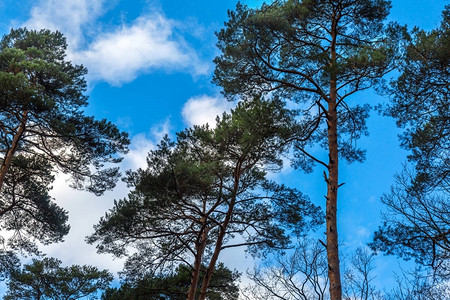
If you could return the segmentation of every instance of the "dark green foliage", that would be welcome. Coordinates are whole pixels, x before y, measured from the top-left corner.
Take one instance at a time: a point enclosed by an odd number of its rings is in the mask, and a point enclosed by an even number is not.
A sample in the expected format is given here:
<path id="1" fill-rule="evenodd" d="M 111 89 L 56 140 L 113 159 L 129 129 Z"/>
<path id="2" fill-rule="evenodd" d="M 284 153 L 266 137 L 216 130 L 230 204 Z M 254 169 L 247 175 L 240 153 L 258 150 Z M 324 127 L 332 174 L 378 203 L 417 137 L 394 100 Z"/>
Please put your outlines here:
<path id="1" fill-rule="evenodd" d="M 402 145 L 413 153 L 408 157 L 415 170 L 406 169 L 398 176 L 390 194 L 384 196 L 382 200 L 387 206 L 389 210 L 385 217 L 385 222 L 375 234 L 374 240 L 371 246 L 376 249 L 408 259 L 413 258 L 420 263 L 432 267 L 435 275 L 450 277 L 450 188 L 449 184 L 450 164 L 450 110 L 449 93 L 450 71 L 450 5 L 443 12 L 441 27 L 428 32 L 415 28 L 408 37 L 400 77 L 393 82 L 393 94 L 392 101 L 385 113 L 396 118 L 398 125 L 407 129 L 401 137 Z"/>
<path id="2" fill-rule="evenodd" d="M 77 188 L 84 188 L 97 194 L 113 187 L 118 176 L 118 168 L 105 167 L 105 164 L 116 163 L 121 160 L 115 153 L 125 153 L 129 142 L 126 134 L 120 131 L 112 124 L 103 119 L 99 121 L 84 115 L 82 108 L 87 105 L 87 97 L 82 94 L 86 88 L 84 77 L 87 71 L 83 66 L 73 65 L 65 59 L 67 45 L 62 33 L 46 30 L 36 31 L 24 29 L 17 29 L 4 36 L 0 42 L 0 133 L 2 173 L 7 173 L 9 165 L 6 158 L 20 154 L 47 161 L 53 171 L 59 170 L 72 175 L 72 185 Z"/>
<path id="3" fill-rule="evenodd" d="M 30 252 L 37 252 L 37 248 L 33 241 L 36 240 L 44 244 L 62 241 L 63 237 L 69 232 L 70 227 L 67 223 L 68 217 L 67 212 L 55 204 L 49 194 L 54 177 L 51 173 L 51 165 L 46 161 L 39 157 L 30 158 L 22 155 L 19 155 L 13 158 L 13 163 L 5 180 L 0 196 L 0 217 L 1 219 L 0 228 L 14 233 L 7 241 L 7 245 L 14 249 L 20 249 Z"/>
<path id="4" fill-rule="evenodd" d="M 120 300 L 124 299 L 135 300 L 158 300 L 162 299 L 173 300 L 185 300 L 187 292 L 189 288 L 191 277 L 191 268 L 186 265 L 179 265 L 175 271 L 168 274 L 153 275 L 146 275 L 144 279 L 140 279 L 134 283 L 126 282 L 119 288 L 111 288 L 106 290 L 102 297 L 103 300 Z M 234 300 L 238 298 L 239 290 L 237 284 L 240 274 L 232 271 L 227 268 L 220 262 L 214 271 L 208 292 L 208 299 L 215 300 Z M 200 276 L 201 282 L 204 273 L 202 272 Z M 196 294 L 198 298 L 199 289 Z M 202 269 L 206 268 L 203 265 Z"/>
<path id="5" fill-rule="evenodd" d="M 3 299 L 7 299 L 16 300 L 16 299 L 61 300 L 77 299 L 88 296 L 94 296 L 99 290 L 106 289 L 113 278 L 111 274 L 106 270 L 101 271 L 94 267 L 85 265 L 83 266 L 74 265 L 69 267 L 61 267 L 61 261 L 54 258 L 45 258 L 42 260 L 33 259 L 32 263 L 24 266 L 21 271 L 19 268 L 12 272 L 8 282 L 8 290 Z"/>
<path id="6" fill-rule="evenodd" d="M 166 138 L 158 145 L 158 149 L 150 152 L 147 169 L 129 173 L 127 181 L 134 189 L 126 199 L 116 201 L 113 208 L 105 215 L 95 227 L 95 233 L 87 239 L 91 243 L 98 243 L 98 252 L 108 252 L 118 256 L 127 255 L 126 248 L 133 245 L 138 251 L 128 258 L 125 269 L 126 276 L 134 276 L 175 263 L 193 263 L 195 256 L 206 262 L 212 254 L 227 248 L 248 245 L 251 252 L 258 255 L 266 248 L 285 248 L 289 243 L 289 232 L 304 233 L 312 226 L 323 222 L 323 217 L 319 209 L 298 191 L 268 182 L 265 177 L 267 170 L 278 170 L 281 165 L 280 155 L 285 147 L 285 135 L 289 136 L 290 114 L 280 107 L 281 103 L 254 100 L 237 105 L 236 109 L 218 119 L 216 127 L 212 130 L 206 126 L 192 128 L 178 133 L 176 143 Z M 234 236 L 243 236 L 240 241 L 233 240 Z M 223 238 L 223 243 L 217 244 L 219 237 Z"/>
<path id="7" fill-rule="evenodd" d="M 36 252 L 34 238 L 44 244 L 60 241 L 68 232 L 67 213 L 53 202 L 49 194 L 55 173 L 60 171 L 71 175 L 73 187 L 90 191 L 98 195 L 109 189 L 113 188 L 119 176 L 119 168 L 110 166 L 122 160 L 116 153 L 125 153 L 129 142 L 126 134 L 118 130 L 116 126 L 105 120 L 96 121 L 93 117 L 85 116 L 82 109 L 87 105 L 87 97 L 82 94 L 86 89 L 85 75 L 87 71 L 83 66 L 73 65 L 66 60 L 66 41 L 61 33 L 47 30 L 36 31 L 24 29 L 17 29 L 4 36 L 0 43 L 0 229 L 14 232 L 7 244 L 15 249 Z"/>
<path id="8" fill-rule="evenodd" d="M 415 187 L 426 190 L 435 188 L 449 190 L 450 158 L 450 101 L 449 97 L 450 67 L 450 6 L 447 6 L 443 13 L 442 23 L 439 28 L 428 32 L 415 28 L 408 38 L 400 77 L 393 82 L 393 95 L 391 105 L 387 108 L 386 113 L 396 118 L 398 126 L 405 128 L 405 132 L 401 137 L 402 145 L 413 153 L 408 158 L 416 164 L 417 175 Z"/>
<path id="9" fill-rule="evenodd" d="M 17 270 L 20 266 L 20 261 L 17 255 L 12 251 L 8 251 L 2 250 L 4 251 L 0 251 L 0 281 L 2 281 L 8 278 L 13 271 Z"/>
<path id="10" fill-rule="evenodd" d="M 256 94 L 274 92 L 286 99 L 300 103 L 301 126 L 296 130 L 297 148 L 297 166 L 309 172 L 312 171 L 311 165 L 317 161 L 305 152 L 308 146 L 315 148 L 318 144 L 328 149 L 327 136 L 327 121 L 329 117 L 327 110 L 330 100 L 331 79 L 336 82 L 339 156 L 350 162 L 364 160 L 364 151 L 356 147 L 356 140 L 362 135 L 367 135 L 366 120 L 370 107 L 366 105 L 351 105 L 351 96 L 356 92 L 370 88 L 380 82 L 382 76 L 393 69 L 397 51 L 397 31 L 401 31 L 397 25 L 384 26 L 382 22 L 387 15 L 390 7 L 390 1 L 322 1 L 307 1 L 289 0 L 264 4 L 258 9 L 251 9 L 239 3 L 235 11 L 229 12 L 229 20 L 218 34 L 218 47 L 223 53 L 215 59 L 216 66 L 214 82 L 221 86 L 228 97 L 247 97 Z M 336 35 L 336 43 L 332 44 L 333 39 L 332 34 Z M 332 22 L 336 22 L 336 27 L 332 29 Z"/>

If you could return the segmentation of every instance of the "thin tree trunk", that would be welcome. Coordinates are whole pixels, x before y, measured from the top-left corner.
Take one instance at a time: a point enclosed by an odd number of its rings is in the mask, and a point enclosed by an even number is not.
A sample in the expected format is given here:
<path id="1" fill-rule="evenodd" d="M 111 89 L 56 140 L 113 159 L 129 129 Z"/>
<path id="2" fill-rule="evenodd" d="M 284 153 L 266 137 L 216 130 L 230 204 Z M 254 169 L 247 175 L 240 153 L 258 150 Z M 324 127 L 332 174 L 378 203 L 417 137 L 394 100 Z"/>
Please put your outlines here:
<path id="1" fill-rule="evenodd" d="M 13 138 L 11 145 L 8 149 L 6 153 L 0 169 L 0 192 L 2 189 L 3 183 L 7 173 L 11 165 L 13 157 L 25 130 L 26 122 L 27 122 L 28 112 L 27 110 L 26 110 L 22 112 L 22 118 L 19 125 L 18 129 Z"/>
<path id="2" fill-rule="evenodd" d="M 228 211 L 225 219 L 220 230 L 219 234 L 214 251 L 204 277 L 201 287 L 200 295 L 198 300 L 206 300 L 207 293 L 213 272 L 220 253 L 227 226 L 231 218 L 232 212 L 235 201 L 235 199 L 233 199 L 230 204 L 230 208 Z"/>
<path id="3" fill-rule="evenodd" d="M 331 300 L 342 300 L 342 291 L 340 275 L 340 265 L 338 243 L 337 214 L 337 195 L 339 184 L 338 175 L 339 159 L 338 155 L 337 100 L 337 90 L 336 61 L 336 51 L 337 21 L 335 17 L 335 13 L 333 13 L 333 18 L 331 34 L 332 35 L 331 54 L 330 96 L 328 106 L 328 115 L 327 119 L 328 125 L 328 143 L 329 151 L 328 178 L 326 178 L 327 185 L 326 208 L 326 224 L 327 246 L 328 272 L 330 283 L 329 291 Z"/>
<path id="4" fill-rule="evenodd" d="M 204 251 L 206 246 L 206 242 L 208 233 L 208 229 L 206 228 L 205 227 L 202 234 L 197 248 L 197 252 L 195 257 L 193 269 L 191 277 L 191 282 L 188 293 L 187 294 L 187 300 L 194 300 L 197 287 L 199 280 L 201 267 L 201 263 Z"/>
<path id="5" fill-rule="evenodd" d="M 202 284 L 200 293 L 199 300 L 205 300 L 207 295 L 207 290 L 208 290 L 212 275 L 222 247 L 227 227 L 231 219 L 236 201 L 236 196 L 239 184 L 240 174 L 240 165 L 236 170 L 235 175 L 235 181 L 233 189 L 233 193 L 224 221 L 221 226 L 219 233 L 218 239 L 217 239 L 214 251 L 204 277 Z"/>

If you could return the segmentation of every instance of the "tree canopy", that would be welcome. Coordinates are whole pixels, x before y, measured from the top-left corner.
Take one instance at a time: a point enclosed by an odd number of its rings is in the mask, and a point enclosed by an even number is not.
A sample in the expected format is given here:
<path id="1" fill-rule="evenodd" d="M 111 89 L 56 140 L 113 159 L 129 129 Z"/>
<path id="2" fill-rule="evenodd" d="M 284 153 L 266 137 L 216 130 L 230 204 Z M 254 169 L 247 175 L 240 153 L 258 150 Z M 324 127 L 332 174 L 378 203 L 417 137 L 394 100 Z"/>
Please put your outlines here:
<path id="1" fill-rule="evenodd" d="M 450 4 L 445 7 L 440 25 L 434 30 L 411 29 L 386 21 L 391 5 L 391 0 L 271 0 L 254 8 L 238 3 L 222 30 L 217 33 L 219 50 L 213 80 L 237 106 L 230 112 L 217 117 L 215 125 L 193 126 L 177 133 L 174 138 L 166 136 L 148 154 L 146 168 L 128 171 L 124 180 L 131 190 L 125 198 L 117 200 L 94 227 L 95 232 L 85 239 L 96 246 L 98 252 L 126 259 L 120 288 L 108 288 L 113 274 L 88 265 L 63 267 L 57 258 L 41 258 L 21 267 L 17 252 L 41 255 L 37 245 L 60 242 L 69 231 L 68 213 L 50 196 L 57 174 L 68 174 L 70 187 L 100 195 L 115 186 L 120 174 L 118 165 L 128 150 L 129 137 L 111 122 L 86 115 L 86 67 L 67 61 L 67 42 L 59 31 L 14 29 L 0 40 L 0 242 L 0 280 L 6 280 L 7 290 L 4 299 L 64 299 L 95 298 L 103 289 L 102 299 L 200 299 L 231 300 L 242 296 L 251 299 L 311 299 L 329 300 L 450 299 L 450 204 L 449 200 L 450 126 L 449 104 Z M 342 162 L 364 162 L 365 150 L 359 147 L 358 140 L 369 132 L 366 123 L 372 106 L 358 95 L 372 95 L 359 92 L 375 88 L 389 96 L 390 104 L 378 106 L 380 113 L 394 118 L 403 132 L 400 136 L 401 146 L 410 153 L 402 172 L 397 175 L 390 191 L 381 197 L 387 211 L 369 246 L 375 250 L 419 263 L 413 274 L 403 271 L 403 277 L 394 274 L 398 286 L 381 292 L 374 285 L 374 254 L 359 248 L 346 264 L 341 258 L 337 210 L 342 181 L 340 175 Z M 297 189 L 278 182 L 276 175 L 288 158 L 294 167 L 310 173 L 320 166 L 326 186 L 325 214 L 300 191 L 303 183 L 299 182 Z M 220 260 L 222 251 L 244 246 L 247 254 L 265 259 L 268 266 L 247 274 L 255 283 L 240 291 L 237 282 L 241 274 L 227 268 Z M 307 234 L 324 224 L 326 240 L 306 238 Z M 386 75 L 393 69 L 395 78 L 387 82 Z"/>
<path id="2" fill-rule="evenodd" d="M 408 35 L 404 57 L 400 68 L 401 74 L 392 84 L 392 100 L 385 113 L 396 118 L 398 125 L 406 129 L 401 138 L 402 146 L 411 151 L 409 158 L 410 165 L 397 177 L 391 193 L 385 195 L 382 200 L 388 206 L 388 212 L 384 218 L 384 223 L 375 234 L 374 240 L 371 245 L 374 249 L 385 251 L 385 253 L 398 255 L 407 259 L 412 258 L 424 265 L 431 266 L 436 274 L 450 278 L 450 204 L 449 200 L 450 192 L 449 180 L 450 168 L 450 108 L 449 93 L 450 71 L 450 5 L 443 12 L 442 22 L 438 28 L 428 32 L 416 28 Z"/>
<path id="3" fill-rule="evenodd" d="M 193 299 L 202 262 L 207 266 L 199 299 L 204 299 L 214 267 L 221 251 L 227 248 L 242 246 L 249 246 L 252 253 L 260 255 L 265 248 L 285 248 L 289 243 L 288 233 L 303 234 L 312 226 L 322 223 L 321 211 L 298 191 L 266 180 L 266 171 L 279 168 L 281 164 L 279 156 L 286 144 L 282 134 L 289 134 L 290 113 L 280 107 L 278 101 L 268 102 L 256 99 L 239 105 L 230 113 L 218 118 L 216 127 L 211 129 L 207 126 L 197 126 L 178 133 L 176 143 L 166 138 L 148 155 L 148 169 L 129 172 L 128 182 L 134 189 L 127 198 L 116 202 L 114 206 L 95 227 L 95 233 L 87 239 L 91 243 L 98 242 L 98 252 L 110 252 L 117 256 L 126 255 L 128 246 L 134 246 L 138 251 L 128 258 L 126 265 L 127 274 L 139 274 L 140 270 L 154 270 L 178 262 L 189 264 L 194 269 L 188 299 Z"/>
<path id="4" fill-rule="evenodd" d="M 185 300 L 187 291 L 191 282 L 191 268 L 187 265 L 181 264 L 172 272 L 164 272 L 153 276 L 149 275 L 139 279 L 137 282 L 125 282 L 118 288 L 110 288 L 106 290 L 102 296 L 102 300 L 120 300 L 124 299 L 135 300 L 158 300 L 163 298 L 169 300 Z M 237 284 L 240 274 L 235 271 L 234 272 L 225 267 L 223 263 L 218 263 L 214 270 L 208 290 L 208 299 L 215 300 L 234 300 L 238 298 L 239 294 L 239 288 Z M 203 280 L 205 267 L 203 264 L 199 282 Z M 196 292 L 198 298 L 201 286 L 198 284 Z"/>
<path id="5" fill-rule="evenodd" d="M 61 33 L 47 30 L 34 31 L 23 28 L 13 30 L 2 38 L 0 45 L 0 131 L 1 154 L 0 191 L 17 154 L 38 158 L 48 162 L 53 171 L 61 171 L 72 175 L 72 185 L 77 188 L 84 188 L 97 194 L 113 187 L 118 175 L 118 168 L 109 166 L 110 163 L 118 163 L 121 159 L 116 154 L 126 152 L 128 143 L 127 134 L 119 131 L 116 126 L 105 120 L 97 120 L 84 114 L 83 107 L 87 105 L 87 98 L 83 93 L 86 89 L 85 75 L 87 71 L 83 66 L 75 65 L 66 60 L 67 42 Z"/>
<path id="6" fill-rule="evenodd" d="M 70 227 L 67 223 L 68 219 L 68 215 L 66 211 L 54 203 L 49 194 L 54 177 L 51 171 L 51 165 L 44 158 L 19 155 L 13 158 L 13 163 L 9 169 L 8 175 L 5 179 L 3 187 L 0 193 L 0 228 L 7 231 L 12 232 L 12 234 L 7 240 L 7 245 L 13 249 L 19 249 L 34 253 L 39 252 L 34 242 L 37 240 L 43 244 L 47 244 L 62 241 L 64 236 L 69 232 Z"/>
<path id="7" fill-rule="evenodd" d="M 112 165 L 121 161 L 119 153 L 126 153 L 129 141 L 126 133 L 120 132 L 116 126 L 105 120 L 98 120 L 84 114 L 83 109 L 87 104 L 86 87 L 84 76 L 87 71 L 83 66 L 75 65 L 66 60 L 67 42 L 61 33 L 44 30 L 36 31 L 22 28 L 14 29 L 0 40 L 0 228 L 7 231 L 12 231 L 12 237 L 8 241 L 9 246 L 33 252 L 37 251 L 33 240 L 46 244 L 59 241 L 68 233 L 67 213 L 53 202 L 49 194 L 55 173 L 60 172 L 71 174 L 71 185 L 76 188 L 85 189 L 98 195 L 113 187 L 120 174 L 118 168 Z"/>
<path id="8" fill-rule="evenodd" d="M 101 271 L 94 267 L 86 265 L 82 266 L 77 265 L 73 265 L 69 267 L 61 267 L 61 261 L 54 258 L 45 258 L 41 260 L 33 259 L 32 263 L 25 265 L 22 269 L 18 269 L 12 272 L 7 284 L 8 288 L 7 292 L 3 299 L 7 299 L 54 300 L 73 300 L 96 294 L 101 289 L 106 289 L 113 278 L 111 274 L 105 270 Z"/>

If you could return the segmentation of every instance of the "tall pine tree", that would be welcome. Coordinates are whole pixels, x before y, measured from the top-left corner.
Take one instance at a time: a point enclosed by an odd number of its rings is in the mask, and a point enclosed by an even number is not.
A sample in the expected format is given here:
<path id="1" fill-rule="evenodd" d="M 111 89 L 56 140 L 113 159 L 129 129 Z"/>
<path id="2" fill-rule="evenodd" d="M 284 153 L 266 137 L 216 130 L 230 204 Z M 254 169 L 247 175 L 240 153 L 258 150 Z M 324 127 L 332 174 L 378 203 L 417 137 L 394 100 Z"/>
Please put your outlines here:
<path id="1" fill-rule="evenodd" d="M 106 166 L 121 161 L 117 154 L 126 152 L 129 141 L 126 133 L 120 132 L 116 126 L 105 120 L 97 120 L 84 114 L 83 109 L 87 104 L 87 97 L 83 94 L 87 88 L 84 76 L 88 70 L 82 66 L 73 64 L 66 60 L 67 42 L 61 32 L 52 32 L 48 30 L 35 31 L 23 29 L 13 30 L 0 41 L 0 161 L 0 190 L 2 190 L 5 180 L 16 156 L 20 155 L 41 158 L 48 162 L 52 169 L 72 175 L 72 185 L 77 188 L 84 188 L 97 194 L 113 187 L 119 175 L 118 168 Z"/>
<path id="2" fill-rule="evenodd" d="M 286 100 L 298 102 L 301 106 L 301 124 L 295 132 L 296 165 L 307 171 L 312 171 L 312 164 L 320 164 L 324 169 L 324 177 L 327 185 L 326 200 L 326 241 L 330 284 L 331 300 L 342 299 L 339 259 L 337 215 L 338 188 L 343 184 L 339 181 L 339 162 L 341 158 L 351 162 L 364 160 L 364 151 L 356 147 L 356 140 L 366 133 L 366 120 L 370 106 L 364 103 L 351 106 L 357 96 L 357 92 L 371 88 L 380 81 L 381 77 L 394 68 L 397 46 L 395 33 L 399 30 L 395 25 L 385 26 L 384 21 L 390 9 L 390 0 L 286 0 L 263 4 L 260 8 L 252 9 L 239 4 L 235 11 L 229 12 L 229 20 L 218 34 L 218 46 L 222 53 L 215 60 L 216 66 L 214 82 L 223 87 L 225 94 L 230 97 L 253 97 L 257 95 L 278 95 Z M 322 156 L 312 151 L 313 147 L 318 145 L 325 149 L 327 153 Z"/>

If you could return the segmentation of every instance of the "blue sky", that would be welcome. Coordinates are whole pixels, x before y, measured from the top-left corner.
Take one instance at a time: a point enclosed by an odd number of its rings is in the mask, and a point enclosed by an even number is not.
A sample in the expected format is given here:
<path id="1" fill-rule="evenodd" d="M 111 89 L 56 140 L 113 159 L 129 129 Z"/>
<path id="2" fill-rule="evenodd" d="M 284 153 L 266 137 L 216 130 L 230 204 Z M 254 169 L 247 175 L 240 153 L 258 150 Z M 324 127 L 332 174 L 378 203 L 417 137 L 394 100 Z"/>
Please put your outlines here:
<path id="1" fill-rule="evenodd" d="M 232 103 L 225 101 L 220 95 L 220 89 L 210 83 L 214 67 L 212 60 L 217 54 L 215 32 L 221 28 L 227 17 L 227 10 L 237 5 L 235 0 L 210 1 L 152 0 L 2 0 L 0 4 L 0 34 L 7 34 L 11 28 L 24 26 L 35 29 L 46 28 L 59 30 L 65 34 L 69 45 L 68 58 L 76 63 L 85 65 L 89 70 L 88 77 L 90 103 L 86 112 L 99 118 L 107 118 L 129 133 L 132 139 L 131 150 L 122 165 L 123 170 L 145 166 L 145 155 L 165 133 L 173 134 L 187 126 L 214 120 L 215 116 L 232 107 Z M 369 123 L 370 136 L 362 138 L 358 144 L 367 150 L 367 160 L 364 164 L 342 165 L 341 170 L 342 181 L 346 183 L 341 190 L 339 208 L 339 228 L 344 250 L 350 250 L 369 241 L 373 232 L 379 224 L 382 207 L 379 200 L 382 194 L 388 191 L 395 172 L 399 171 L 408 154 L 399 148 L 397 136 L 399 132 L 393 121 L 372 113 Z M 67 188 L 64 176 L 59 176 L 54 186 L 53 195 L 58 203 L 68 210 L 72 229 L 65 242 L 41 248 L 45 252 L 63 260 L 64 264 L 90 264 L 116 272 L 122 268 L 122 262 L 107 255 L 97 256 L 94 246 L 84 244 L 84 237 L 92 232 L 92 225 L 112 206 L 113 200 L 124 197 L 127 191 L 123 184 L 101 197 L 71 190 Z M 448 1 L 440 0 L 392 0 L 393 7 L 388 20 L 394 20 L 409 27 L 418 26 L 427 30 L 438 26 L 441 12 Z M 276 178 L 299 188 L 311 197 L 315 203 L 323 205 L 323 196 L 326 188 L 321 175 L 322 171 L 307 175 L 286 167 Z M 246 265 L 244 254 L 240 253 L 226 253 L 221 257 L 229 267 L 242 269 Z M 356 96 L 363 103 L 376 104 L 385 100 L 370 91 Z M 393 261 L 382 258 L 376 261 L 380 271 L 388 270 Z M 251 5 L 259 5 L 261 1 L 242 1 Z M 382 279 L 378 278 L 379 285 L 383 285 Z"/>

